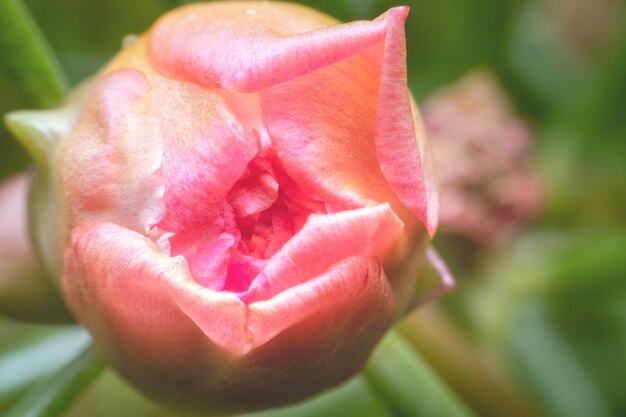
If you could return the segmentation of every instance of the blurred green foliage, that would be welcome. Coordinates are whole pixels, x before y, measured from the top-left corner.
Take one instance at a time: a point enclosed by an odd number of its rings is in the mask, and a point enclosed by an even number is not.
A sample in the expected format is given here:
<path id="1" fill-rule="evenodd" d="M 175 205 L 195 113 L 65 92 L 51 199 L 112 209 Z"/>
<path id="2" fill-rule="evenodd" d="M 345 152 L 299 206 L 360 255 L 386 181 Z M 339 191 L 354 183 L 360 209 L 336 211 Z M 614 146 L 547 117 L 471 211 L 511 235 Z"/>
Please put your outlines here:
<path id="1" fill-rule="evenodd" d="M 531 122 L 537 137 L 534 160 L 545 185 L 546 205 L 544 216 L 508 246 L 486 250 L 450 244 L 447 237 L 436 242 L 450 261 L 459 281 L 459 290 L 445 302 L 451 317 L 480 350 L 500 361 L 542 406 L 547 416 L 626 416 L 626 399 L 623 386 L 626 376 L 626 176 L 626 4 L 618 0 L 421 0 L 408 2 L 412 9 L 407 24 L 409 83 L 418 101 L 476 68 L 486 68 L 495 73 L 521 115 Z M 30 0 L 24 2 L 56 54 L 72 85 L 94 73 L 118 50 L 125 34 L 143 32 L 159 15 L 180 2 L 172 0 L 58 0 Z M 68 358 L 49 351 L 51 337 L 68 352 L 76 350 L 78 330 L 53 330 L 2 321 L 0 325 L 0 371 L 18 348 L 25 355 L 32 354 L 32 365 L 44 354 L 55 359 L 38 375 L 25 367 L 20 382 L 6 388 L 7 375 L 16 371 L 0 372 L 0 413 L 19 396 L 24 384 L 61 367 Z M 134 415 L 139 416 L 173 415 L 139 397 L 112 374 L 107 373 L 69 415 L 74 416 Z M 397 3 L 386 0 L 311 0 L 303 2 L 344 20 L 370 19 Z M 10 73 L 0 68 L 0 113 L 38 105 L 15 82 Z M 332 395 L 345 396 L 351 405 L 366 405 L 371 415 L 392 415 L 360 378 Z M 2 126 L 0 130 L 0 179 L 28 166 L 27 158 Z M 302 410 L 303 416 L 315 409 L 325 416 L 331 400 L 318 399 L 322 403 Z M 364 415 L 362 406 L 344 414 Z"/>

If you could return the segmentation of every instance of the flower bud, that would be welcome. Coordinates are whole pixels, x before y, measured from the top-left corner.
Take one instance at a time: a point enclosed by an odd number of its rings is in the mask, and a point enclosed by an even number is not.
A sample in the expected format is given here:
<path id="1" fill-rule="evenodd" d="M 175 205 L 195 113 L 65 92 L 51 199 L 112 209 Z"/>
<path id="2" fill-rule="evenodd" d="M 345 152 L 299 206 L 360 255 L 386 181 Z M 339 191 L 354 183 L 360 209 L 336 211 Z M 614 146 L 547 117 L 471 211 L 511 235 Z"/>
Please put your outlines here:
<path id="1" fill-rule="evenodd" d="M 122 375 L 154 399 L 191 410 L 227 412 L 256 409 L 297 401 L 337 384 L 359 371 L 386 329 L 415 302 L 416 275 L 413 266 L 437 225 L 437 204 L 426 139 L 406 84 L 404 24 L 407 7 L 393 8 L 376 20 L 343 24 L 301 5 L 265 2 L 195 4 L 171 12 L 125 49 L 100 73 L 77 103 L 76 120 L 50 153 L 54 173 L 50 187 L 56 215 L 57 260 L 48 259 L 51 270 L 60 265 L 59 281 L 72 312 L 89 329 L 104 358 Z"/>
<path id="2" fill-rule="evenodd" d="M 431 96 L 424 105 L 424 119 L 427 131 L 431 140 L 439 169 L 442 209 L 440 214 L 442 231 L 466 238 L 484 246 L 497 246 L 509 241 L 525 222 L 537 217 L 541 213 L 543 204 L 542 186 L 537 173 L 533 170 L 531 159 L 533 136 L 529 126 L 515 114 L 505 94 L 493 76 L 487 72 L 474 72 Z"/>
<path id="3" fill-rule="evenodd" d="M 32 175 L 28 171 L 11 177 L 0 184 L 0 313 L 17 319 L 47 323 L 63 321 L 69 319 L 69 314 L 62 301 L 48 277 L 45 270 L 38 261 L 33 246 L 30 241 L 27 217 L 27 206 L 28 192 Z"/>

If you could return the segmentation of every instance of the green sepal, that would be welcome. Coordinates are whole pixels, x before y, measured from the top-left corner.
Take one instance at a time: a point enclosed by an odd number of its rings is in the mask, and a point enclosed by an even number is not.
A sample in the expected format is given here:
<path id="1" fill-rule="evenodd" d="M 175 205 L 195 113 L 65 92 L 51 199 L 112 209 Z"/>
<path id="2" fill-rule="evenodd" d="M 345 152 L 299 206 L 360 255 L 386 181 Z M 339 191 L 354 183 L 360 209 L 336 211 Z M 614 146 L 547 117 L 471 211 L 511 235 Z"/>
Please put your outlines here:
<path id="1" fill-rule="evenodd" d="M 70 106 L 52 110 L 29 110 L 15 111 L 7 114 L 4 119 L 6 125 L 9 130 L 17 140 L 24 148 L 41 171 L 48 172 L 51 167 L 51 159 L 57 143 L 63 137 L 69 132 L 72 123 L 74 119 L 73 115 L 74 111 Z"/>

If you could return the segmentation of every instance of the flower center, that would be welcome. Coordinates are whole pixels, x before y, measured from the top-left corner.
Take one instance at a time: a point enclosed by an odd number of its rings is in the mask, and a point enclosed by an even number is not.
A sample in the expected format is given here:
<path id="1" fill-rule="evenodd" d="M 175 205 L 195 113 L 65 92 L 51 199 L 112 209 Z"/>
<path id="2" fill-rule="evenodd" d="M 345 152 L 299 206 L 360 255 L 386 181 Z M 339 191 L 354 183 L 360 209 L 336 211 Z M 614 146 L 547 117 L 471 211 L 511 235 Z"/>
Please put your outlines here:
<path id="1" fill-rule="evenodd" d="M 209 225 L 199 233 L 178 235 L 171 239 L 171 256 L 183 255 L 187 261 L 194 279 L 206 287 L 215 290 L 239 293 L 245 292 L 262 270 L 268 258 L 272 256 L 296 233 L 301 229 L 311 213 L 322 213 L 326 211 L 324 203 L 309 198 L 299 189 L 283 170 L 277 158 L 270 156 L 262 157 L 257 155 L 248 165 L 244 173 L 230 190 L 213 217 L 209 219 Z"/>

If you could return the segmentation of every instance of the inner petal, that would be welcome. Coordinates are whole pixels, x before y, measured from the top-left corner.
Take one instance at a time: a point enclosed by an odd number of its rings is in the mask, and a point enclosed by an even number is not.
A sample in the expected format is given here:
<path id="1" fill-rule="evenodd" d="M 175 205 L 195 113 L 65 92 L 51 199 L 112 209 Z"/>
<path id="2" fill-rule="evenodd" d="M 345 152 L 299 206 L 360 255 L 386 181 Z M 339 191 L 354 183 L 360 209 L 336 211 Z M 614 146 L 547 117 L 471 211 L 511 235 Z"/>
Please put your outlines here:
<path id="1" fill-rule="evenodd" d="M 270 161 L 262 158 L 255 158 L 248 166 L 244 174 L 230 191 L 228 198 L 238 218 L 243 218 L 263 211 L 271 207 L 278 197 L 278 191 L 279 185 L 274 176 Z"/>
<path id="2" fill-rule="evenodd" d="M 325 205 L 303 195 L 284 172 L 278 159 L 272 155 L 262 155 L 261 152 L 249 162 L 242 176 L 237 180 L 212 217 L 207 218 L 208 224 L 203 226 L 181 232 L 176 238 L 172 238 L 171 256 L 184 255 L 195 281 L 212 290 L 239 293 L 246 292 L 264 268 L 268 259 L 283 247 L 304 225 L 311 213 L 325 213 Z"/>

